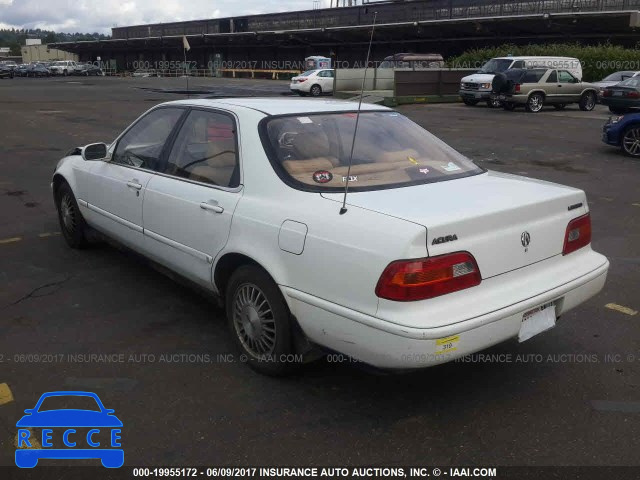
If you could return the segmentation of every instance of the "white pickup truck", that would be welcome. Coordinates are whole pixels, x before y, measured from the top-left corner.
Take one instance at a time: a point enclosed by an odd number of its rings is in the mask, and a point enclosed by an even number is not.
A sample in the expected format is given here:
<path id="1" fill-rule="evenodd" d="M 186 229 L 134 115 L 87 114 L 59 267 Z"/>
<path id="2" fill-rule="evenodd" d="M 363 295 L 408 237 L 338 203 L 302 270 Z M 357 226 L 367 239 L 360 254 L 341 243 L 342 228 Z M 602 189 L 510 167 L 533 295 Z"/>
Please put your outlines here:
<path id="1" fill-rule="evenodd" d="M 66 76 L 72 74 L 77 67 L 77 63 L 75 61 L 65 60 L 63 61 L 57 61 L 52 64 L 49 68 L 52 75 L 62 75 Z"/>

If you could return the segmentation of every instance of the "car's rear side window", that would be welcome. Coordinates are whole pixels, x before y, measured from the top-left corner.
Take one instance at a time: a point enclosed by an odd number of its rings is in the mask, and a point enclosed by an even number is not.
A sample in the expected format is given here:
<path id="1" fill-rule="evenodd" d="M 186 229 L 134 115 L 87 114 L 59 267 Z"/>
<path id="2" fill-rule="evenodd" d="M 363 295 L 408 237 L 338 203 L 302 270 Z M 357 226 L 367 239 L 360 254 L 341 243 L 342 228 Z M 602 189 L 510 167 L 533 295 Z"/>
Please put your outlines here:
<path id="1" fill-rule="evenodd" d="M 530 70 L 525 73 L 522 80 L 522 83 L 538 83 L 546 71 L 542 70 Z"/>
<path id="2" fill-rule="evenodd" d="M 360 116 L 353 156 L 352 166 L 349 172 L 349 161 L 357 114 L 353 112 L 342 112 L 319 114 L 298 114 L 289 116 L 267 117 L 260 126 L 262 141 L 276 171 L 285 182 L 299 189 L 317 191 L 338 191 L 344 188 L 349 173 L 350 188 L 356 190 L 368 190 L 434 182 L 481 173 L 482 169 L 409 119 L 393 111 L 363 112 Z"/>

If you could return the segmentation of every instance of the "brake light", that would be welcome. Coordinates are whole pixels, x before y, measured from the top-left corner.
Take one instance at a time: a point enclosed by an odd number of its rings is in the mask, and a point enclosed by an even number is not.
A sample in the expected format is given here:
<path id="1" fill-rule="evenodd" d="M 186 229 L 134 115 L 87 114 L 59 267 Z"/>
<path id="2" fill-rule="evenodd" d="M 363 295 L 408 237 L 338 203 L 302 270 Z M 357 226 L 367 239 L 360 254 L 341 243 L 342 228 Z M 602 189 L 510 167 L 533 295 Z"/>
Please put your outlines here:
<path id="1" fill-rule="evenodd" d="M 636 91 L 626 92 L 625 96 L 631 98 L 640 98 L 640 93 Z"/>
<path id="2" fill-rule="evenodd" d="M 469 252 L 459 252 L 455 253 L 428 258 L 395 261 L 388 265 L 379 279 L 375 292 L 378 297 L 395 301 L 414 301 L 427 299 L 447 294 L 475 286 L 481 283 L 481 274 L 474 258 Z"/>
<path id="3" fill-rule="evenodd" d="M 305 82 L 307 79 L 308 78 L 301 78 L 297 80 L 299 83 Z"/>
<path id="4" fill-rule="evenodd" d="M 569 254 L 590 244 L 591 242 L 591 223 L 590 214 L 585 215 L 577 218 L 570 221 L 567 227 L 565 237 L 563 249 L 563 255 Z"/>
<path id="5" fill-rule="evenodd" d="M 517 93 L 521 91 L 521 86 L 520 84 L 516 84 L 515 87 L 515 92 Z"/>

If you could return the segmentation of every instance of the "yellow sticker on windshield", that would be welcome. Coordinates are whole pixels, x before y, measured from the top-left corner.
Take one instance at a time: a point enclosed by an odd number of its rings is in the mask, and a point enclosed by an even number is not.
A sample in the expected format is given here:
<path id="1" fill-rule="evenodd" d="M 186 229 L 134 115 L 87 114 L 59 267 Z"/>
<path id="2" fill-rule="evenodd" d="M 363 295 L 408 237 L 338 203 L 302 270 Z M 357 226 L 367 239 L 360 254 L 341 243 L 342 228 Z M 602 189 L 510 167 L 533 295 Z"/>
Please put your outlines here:
<path id="1" fill-rule="evenodd" d="M 410 156 L 408 158 L 409 162 L 410 162 L 415 165 L 417 165 L 420 163 L 417 160 Z"/>

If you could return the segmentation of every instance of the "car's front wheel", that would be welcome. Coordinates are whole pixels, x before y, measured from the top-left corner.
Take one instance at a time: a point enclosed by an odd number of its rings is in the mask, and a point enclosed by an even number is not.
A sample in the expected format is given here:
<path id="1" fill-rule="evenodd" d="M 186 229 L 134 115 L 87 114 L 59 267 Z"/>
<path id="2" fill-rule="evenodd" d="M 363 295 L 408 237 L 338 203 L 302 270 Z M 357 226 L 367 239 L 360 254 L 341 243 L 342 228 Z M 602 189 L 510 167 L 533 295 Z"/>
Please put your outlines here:
<path id="1" fill-rule="evenodd" d="M 283 297 L 277 285 L 263 269 L 254 265 L 240 266 L 232 275 L 226 289 L 226 309 L 227 321 L 235 342 L 241 352 L 241 360 L 260 373 L 277 376 L 286 374 L 293 370 L 296 365 L 291 334 L 291 326 L 290 313 Z"/>
<path id="2" fill-rule="evenodd" d="M 313 85 L 310 90 L 310 94 L 313 96 L 320 96 L 322 92 L 320 85 L 315 84 L 317 85 Z"/>
<path id="3" fill-rule="evenodd" d="M 636 158 L 640 157 L 640 125 L 636 124 L 626 128 L 623 134 L 621 145 L 624 152 L 628 155 Z"/>
<path id="4" fill-rule="evenodd" d="M 66 241 L 71 248 L 82 248 L 87 246 L 88 242 L 86 236 L 87 225 L 80 211 L 74 195 L 69 185 L 65 181 L 57 188 L 55 200 L 58 213 L 59 221 L 63 235 Z"/>
<path id="5" fill-rule="evenodd" d="M 597 95 L 593 92 L 589 91 L 584 93 L 581 98 L 579 104 L 579 108 L 583 111 L 591 111 L 594 109 L 597 102 Z"/>
<path id="6" fill-rule="evenodd" d="M 526 110 L 529 112 L 536 113 L 542 110 L 544 103 L 544 96 L 539 93 L 535 93 L 530 95 L 525 106 Z"/>

